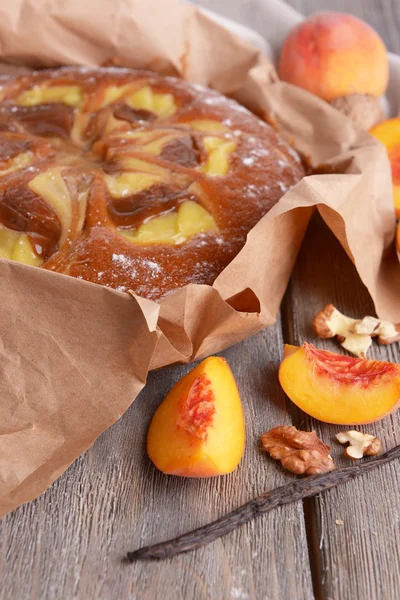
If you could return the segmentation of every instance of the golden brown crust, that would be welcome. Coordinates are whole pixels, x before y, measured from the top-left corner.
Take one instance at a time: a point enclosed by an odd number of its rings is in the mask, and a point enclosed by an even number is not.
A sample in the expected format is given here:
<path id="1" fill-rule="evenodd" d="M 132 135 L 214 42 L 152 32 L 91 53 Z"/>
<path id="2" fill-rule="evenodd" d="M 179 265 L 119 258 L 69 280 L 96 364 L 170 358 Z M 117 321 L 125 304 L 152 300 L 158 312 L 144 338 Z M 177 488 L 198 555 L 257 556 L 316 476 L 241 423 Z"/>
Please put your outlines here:
<path id="1" fill-rule="evenodd" d="M 292 149 L 274 130 L 236 103 L 210 90 L 171 78 L 165 78 L 150 72 L 110 68 L 104 69 L 67 68 L 4 79 L 0 94 L 0 222 L 12 230 L 25 232 L 46 268 L 118 289 L 131 290 L 143 296 L 156 299 L 188 283 L 211 283 L 243 246 L 247 233 L 257 222 L 304 173 L 298 157 Z M 141 224 L 161 214 L 176 211 L 185 200 L 191 200 L 204 207 L 216 222 L 218 229 L 194 235 L 181 244 L 134 244 L 122 234 L 127 230 L 135 232 Z M 105 181 L 131 171 L 126 165 L 133 158 L 159 170 L 152 183 L 130 194 L 112 195 Z M 33 181 L 40 173 L 54 173 L 59 172 L 71 204 L 71 213 L 64 222 L 59 211 L 42 197 Z M 212 176 L 204 169 L 211 152 L 203 141 L 207 137 L 230 145 L 227 174 Z M 131 94 L 145 88 L 158 98 L 172 97 L 174 106 L 170 114 L 127 103 Z M 58 86 L 75 87 L 82 99 L 71 98 L 70 103 L 54 100 L 35 104 L 31 90 Z M 147 152 L 143 140 L 128 136 L 142 132 L 147 141 L 154 142 L 163 137 L 168 141 L 157 154 Z M 29 164 L 5 174 L 13 153 L 28 155 Z M 222 126 L 219 131 L 209 131 L 193 126 L 196 121 L 217 122 Z M 107 102 L 106 89 L 125 87 L 127 91 Z"/>

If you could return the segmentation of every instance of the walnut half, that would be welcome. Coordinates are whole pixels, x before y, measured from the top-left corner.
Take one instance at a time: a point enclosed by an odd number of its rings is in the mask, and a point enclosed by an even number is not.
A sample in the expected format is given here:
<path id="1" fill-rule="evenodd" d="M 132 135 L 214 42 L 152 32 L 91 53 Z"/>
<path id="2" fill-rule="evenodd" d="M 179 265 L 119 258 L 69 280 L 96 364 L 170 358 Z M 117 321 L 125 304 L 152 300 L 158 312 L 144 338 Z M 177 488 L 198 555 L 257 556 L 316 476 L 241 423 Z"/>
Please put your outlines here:
<path id="1" fill-rule="evenodd" d="M 289 471 L 299 475 L 314 475 L 331 471 L 336 468 L 332 458 L 329 453 L 330 449 L 316 436 L 315 432 L 307 432 L 298 430 L 295 426 L 278 426 L 261 436 L 261 441 L 262 447 L 273 458 L 281 461 L 282 466 Z"/>
<path id="2" fill-rule="evenodd" d="M 371 456 L 377 455 L 381 449 L 381 444 L 380 440 L 372 435 L 363 433 L 355 430 L 350 430 L 348 431 L 341 432 L 336 435 L 337 440 L 342 444 L 349 443 L 344 452 L 346 457 L 356 460 L 361 458 L 366 455 Z"/>

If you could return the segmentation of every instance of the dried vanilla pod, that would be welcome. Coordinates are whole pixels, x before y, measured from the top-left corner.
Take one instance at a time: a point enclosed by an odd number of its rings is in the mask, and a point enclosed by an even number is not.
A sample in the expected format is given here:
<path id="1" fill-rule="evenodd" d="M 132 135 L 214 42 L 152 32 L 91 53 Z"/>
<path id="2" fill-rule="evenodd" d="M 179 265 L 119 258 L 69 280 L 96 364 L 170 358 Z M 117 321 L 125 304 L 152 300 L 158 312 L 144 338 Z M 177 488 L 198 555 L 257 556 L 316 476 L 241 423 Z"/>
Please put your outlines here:
<path id="1" fill-rule="evenodd" d="M 169 558 L 187 552 L 195 550 L 220 538 L 255 518 L 278 507 L 307 498 L 313 497 L 341 484 L 348 482 L 359 476 L 369 472 L 396 459 L 400 458 L 400 446 L 398 445 L 377 458 L 347 467 L 324 473 L 292 482 L 289 484 L 264 493 L 228 514 L 211 523 L 170 540 L 149 546 L 143 547 L 127 553 L 127 560 L 132 563 L 138 560 L 149 560 Z"/>

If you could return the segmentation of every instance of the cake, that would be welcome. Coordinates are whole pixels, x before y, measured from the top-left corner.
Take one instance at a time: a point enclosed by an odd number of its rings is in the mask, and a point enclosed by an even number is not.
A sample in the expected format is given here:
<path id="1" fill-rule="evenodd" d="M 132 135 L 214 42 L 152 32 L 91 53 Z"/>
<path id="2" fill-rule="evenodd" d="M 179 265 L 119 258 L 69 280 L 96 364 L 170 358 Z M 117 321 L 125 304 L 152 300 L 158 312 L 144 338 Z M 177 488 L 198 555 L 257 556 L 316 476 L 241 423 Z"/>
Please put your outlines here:
<path id="1" fill-rule="evenodd" d="M 45 70 L 15 77 L 4 77 L 0 83 L 0 257 L 58 272 L 123 291 L 130 290 L 141 296 L 157 300 L 174 290 L 190 283 L 211 284 L 243 247 L 248 232 L 304 174 L 299 155 L 274 129 L 233 100 L 207 88 L 150 72 L 115 68 L 68 68 Z"/>

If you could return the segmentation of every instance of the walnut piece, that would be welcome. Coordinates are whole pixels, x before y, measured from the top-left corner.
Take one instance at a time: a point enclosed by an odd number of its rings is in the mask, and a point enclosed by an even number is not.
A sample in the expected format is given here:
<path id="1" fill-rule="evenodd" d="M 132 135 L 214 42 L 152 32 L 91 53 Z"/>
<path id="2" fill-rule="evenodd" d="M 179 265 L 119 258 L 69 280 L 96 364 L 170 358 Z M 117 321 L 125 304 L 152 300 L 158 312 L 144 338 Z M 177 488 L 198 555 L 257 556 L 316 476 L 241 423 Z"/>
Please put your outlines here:
<path id="1" fill-rule="evenodd" d="M 329 453 L 330 449 L 316 436 L 315 432 L 307 432 L 298 430 L 295 426 L 278 426 L 261 436 L 261 441 L 262 447 L 273 458 L 281 461 L 282 466 L 286 469 L 298 475 L 314 475 L 331 471 L 336 468 L 332 458 Z"/>
<path id="2" fill-rule="evenodd" d="M 332 100 L 330 104 L 345 115 L 351 118 L 352 120 L 359 129 L 368 130 L 379 122 L 385 119 L 384 112 L 381 105 L 380 98 L 367 94 L 350 94 Z"/>
<path id="3" fill-rule="evenodd" d="M 357 460 L 366 455 L 370 456 L 377 455 L 381 449 L 381 444 L 380 440 L 372 435 L 367 434 L 354 430 L 347 431 L 341 432 L 336 435 L 337 440 L 342 444 L 349 443 L 349 446 L 346 447 L 344 451 L 346 457 Z"/>
<path id="4" fill-rule="evenodd" d="M 367 316 L 362 319 L 355 319 L 348 317 L 337 310 L 333 304 L 327 304 L 325 308 L 316 315 L 313 321 L 313 327 L 316 334 L 322 338 L 331 338 L 336 336 L 339 342 L 343 347 L 351 353 L 361 358 L 365 358 L 366 354 L 372 343 L 372 338 L 377 337 L 379 343 L 387 345 L 400 340 L 400 324 L 394 324 L 387 321 L 383 321 L 374 317 Z"/>

